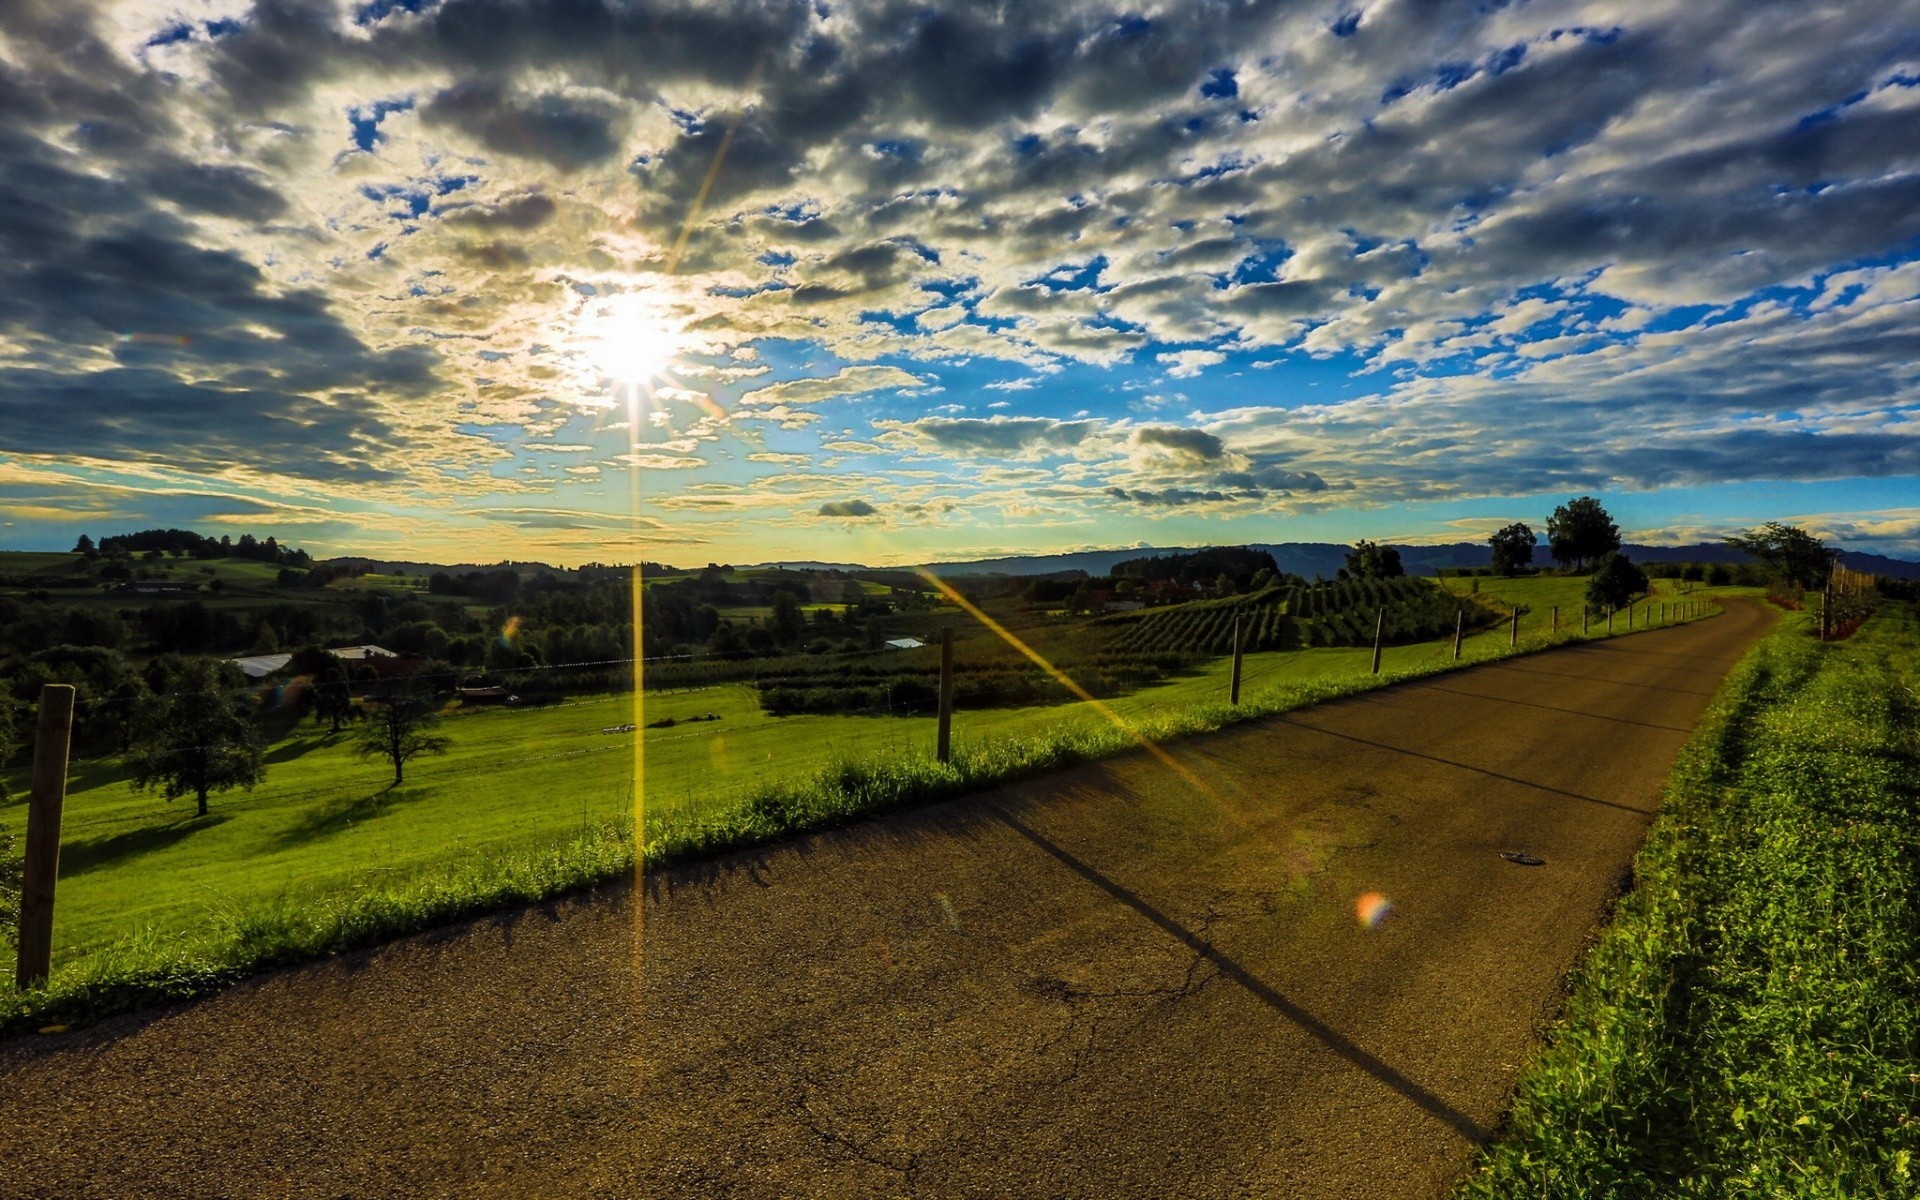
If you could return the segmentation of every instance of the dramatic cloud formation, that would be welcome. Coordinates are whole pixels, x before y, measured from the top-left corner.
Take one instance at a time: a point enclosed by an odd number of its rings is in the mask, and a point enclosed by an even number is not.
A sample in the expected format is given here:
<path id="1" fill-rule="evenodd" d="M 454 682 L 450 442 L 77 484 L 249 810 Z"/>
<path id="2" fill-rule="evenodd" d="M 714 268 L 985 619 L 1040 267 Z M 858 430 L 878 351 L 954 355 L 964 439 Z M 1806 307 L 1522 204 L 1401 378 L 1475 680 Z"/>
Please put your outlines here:
<path id="1" fill-rule="evenodd" d="M 308 515 L 322 549 L 422 536 L 483 545 L 494 528 L 519 552 L 611 560 L 623 526 L 529 521 L 528 512 L 625 514 L 628 471 L 641 471 L 648 543 L 713 542 L 743 561 L 808 549 L 834 515 L 902 522 L 875 555 L 1154 539 L 1160 521 L 1349 520 L 1408 501 L 1438 505 L 1569 490 L 1725 489 L 1740 482 L 1920 477 L 1920 0 L 1824 6 L 1750 0 L 1550 0 L 1514 5 L 1196 0 L 996 6 L 783 0 L 381 0 L 14 1 L 0 32 L 0 532 L 68 535 L 74 519 L 212 521 L 252 503 Z M 1884 549 L 1916 543 L 1909 514 L 1823 508 L 1828 527 Z"/>

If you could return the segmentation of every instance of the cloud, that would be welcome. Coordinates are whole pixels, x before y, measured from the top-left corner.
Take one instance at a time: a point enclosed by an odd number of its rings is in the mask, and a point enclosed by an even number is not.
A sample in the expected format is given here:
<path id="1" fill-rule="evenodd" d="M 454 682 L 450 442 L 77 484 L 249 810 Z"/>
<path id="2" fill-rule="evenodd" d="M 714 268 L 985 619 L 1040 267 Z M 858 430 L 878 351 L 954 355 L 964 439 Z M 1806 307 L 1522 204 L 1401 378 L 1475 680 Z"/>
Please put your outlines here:
<path id="1" fill-rule="evenodd" d="M 888 397 L 880 444 L 903 454 L 1056 463 L 1097 484 L 1186 503 L 1366 503 L 1569 487 L 1655 487 L 1912 472 L 1919 438 L 1919 97 L 1911 45 L 1885 31 L 1920 27 L 1920 2 L 1487 5 L 1439 18 L 1417 4 L 1376 4 L 1335 32 L 1330 10 L 1210 0 L 1146 10 L 1098 1 L 915 13 L 878 5 L 461 0 L 378 11 L 321 0 L 278 0 L 177 37 L 171 8 L 18 0 L 0 43 L 0 452 L 98 460 L 97 472 L 170 469 L 376 508 L 511 490 L 598 486 L 521 441 L 523 430 L 579 444 L 613 400 L 575 324 L 593 298 L 644 292 L 689 369 L 736 418 L 706 435 L 715 464 L 797 465 L 760 448 L 770 423 L 807 450 L 857 435 L 815 428 L 824 401 L 935 385 L 1013 390 L 1033 381 L 973 382 L 1023 370 L 1051 379 L 1041 401 L 1095 415 L 966 421 Z M 1120 420 L 1155 371 L 1191 381 L 1174 442 Z M 938 483 L 1009 511 L 1033 498 L 950 477 Z M 1231 359 L 1266 368 L 1257 394 L 1213 370 Z M 752 377 L 857 364 L 736 394 Z"/>
<path id="2" fill-rule="evenodd" d="M 1160 448 L 1178 455 L 1204 461 L 1218 460 L 1224 456 L 1224 445 L 1220 438 L 1203 430 L 1195 429 L 1148 426 L 1134 430 L 1132 442 L 1137 446 Z"/>
<path id="3" fill-rule="evenodd" d="M 1100 428 L 1100 421 L 1064 421 L 1047 418 L 996 416 L 988 418 L 925 417 L 910 422 L 883 420 L 874 422 L 875 427 L 888 432 L 881 439 L 904 447 L 945 454 L 972 455 L 1027 460 L 1072 453 Z"/>
<path id="4" fill-rule="evenodd" d="M 1205 368 L 1225 361 L 1226 355 L 1220 351 L 1190 349 L 1156 355 L 1157 360 L 1168 365 L 1167 375 L 1177 378 L 1190 378 L 1200 375 Z"/>
<path id="5" fill-rule="evenodd" d="M 820 403 L 829 400 L 881 390 L 919 388 L 927 381 L 898 368 L 889 366 L 848 366 L 828 377 L 792 380 L 749 391 L 740 398 L 743 404 L 764 406 Z"/>
<path id="6" fill-rule="evenodd" d="M 878 509 L 861 498 L 823 503 L 817 510 L 817 515 L 825 517 L 846 518 L 865 518 L 878 515 Z"/>

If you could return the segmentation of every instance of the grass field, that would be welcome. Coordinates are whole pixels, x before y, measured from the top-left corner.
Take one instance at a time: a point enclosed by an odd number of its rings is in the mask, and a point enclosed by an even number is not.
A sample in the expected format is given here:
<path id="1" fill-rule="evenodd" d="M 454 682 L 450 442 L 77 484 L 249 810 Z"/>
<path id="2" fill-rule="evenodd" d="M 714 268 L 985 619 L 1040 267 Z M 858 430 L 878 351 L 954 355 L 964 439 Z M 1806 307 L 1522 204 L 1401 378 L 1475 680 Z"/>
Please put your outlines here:
<path id="1" fill-rule="evenodd" d="M 1920 1192 L 1920 756 L 1920 624 L 1910 606 L 1889 604 L 1851 640 L 1826 647 L 1808 638 L 1808 617 L 1794 613 L 1739 668 L 1685 753 L 1636 869 L 1636 885 L 1575 980 L 1563 1023 L 1520 1087 L 1505 1136 L 1487 1154 L 1465 1193 L 1477 1197 L 1912 1197 Z"/>
<path id="2" fill-rule="evenodd" d="M 410 763 L 406 785 L 388 792 L 386 767 L 353 758 L 350 735 L 330 736 L 309 722 L 267 748 L 268 781 L 254 791 L 218 794 L 208 819 L 130 788 L 113 760 L 78 764 L 67 803 L 56 936 L 56 973 L 83 975 L 100 964 L 165 955 L 166 946 L 228 944 L 259 914 L 319 910 L 367 895 L 408 893 L 456 876 L 485 892 L 489 875 L 607 835 L 631 817 L 632 734 L 603 732 L 632 722 L 631 696 L 607 694 L 544 708 L 479 710 L 448 717 L 449 754 Z M 814 715 L 767 717 L 747 684 L 647 695 L 646 721 L 675 724 L 646 730 L 648 828 L 687 830 L 718 820 L 737 839 L 742 805 L 812 805 L 816 821 L 829 819 L 814 792 L 846 764 L 926 760 L 935 738 L 932 718 Z M 1046 762 L 1046 744 L 1106 745 L 1107 720 L 1085 704 L 964 711 L 956 716 L 956 740 L 985 764 L 1003 744 L 1021 743 L 1022 762 Z M 1369 648 L 1320 648 L 1248 656 L 1243 691 L 1250 701 L 1291 688 L 1360 685 L 1368 678 Z M 1219 659 L 1177 678 L 1107 702 L 1125 720 L 1151 726 L 1225 701 L 1227 662 Z M 1435 669 L 1451 658 L 1445 641 L 1388 648 L 1383 666 L 1389 675 Z M 1469 638 L 1468 659 L 1506 652 L 1505 626 Z M 785 815 L 753 810 L 746 836 L 789 823 Z M 1516 579 L 1503 589 L 1522 602 L 1549 581 Z M 17 832 L 23 815 L 18 805 L 0 814 Z M 1544 626 L 1529 618 L 1529 639 Z"/>

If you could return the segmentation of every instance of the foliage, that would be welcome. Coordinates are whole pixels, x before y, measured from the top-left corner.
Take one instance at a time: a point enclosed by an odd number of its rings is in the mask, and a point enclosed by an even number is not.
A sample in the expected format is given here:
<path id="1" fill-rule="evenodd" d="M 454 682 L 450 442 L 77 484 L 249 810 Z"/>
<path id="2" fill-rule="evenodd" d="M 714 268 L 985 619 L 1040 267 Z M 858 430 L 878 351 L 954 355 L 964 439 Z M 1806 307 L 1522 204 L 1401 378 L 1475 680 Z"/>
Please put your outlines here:
<path id="1" fill-rule="evenodd" d="M 1908 1197 L 1920 1190 L 1920 1123 L 1913 1119 L 1920 1045 L 1920 990 L 1913 985 L 1920 956 L 1920 828 L 1911 819 L 1920 763 L 1916 621 L 1911 610 L 1885 608 L 1853 641 L 1823 648 L 1808 637 L 1808 617 L 1792 615 L 1736 669 L 1685 751 L 1634 871 L 1635 886 L 1574 979 L 1562 1022 L 1519 1086 L 1503 1139 L 1488 1149 L 1464 1191 L 1470 1197 Z"/>
<path id="2" fill-rule="evenodd" d="M 1564 565 L 1570 564 L 1580 571 L 1604 555 L 1618 550 L 1621 544 L 1619 529 L 1599 501 L 1589 496 L 1581 496 L 1558 506 L 1550 516 L 1547 527 L 1549 549 L 1554 559 Z"/>
<path id="3" fill-rule="evenodd" d="M 1727 547 L 1749 555 L 1767 567 L 1774 575 L 1798 586 L 1811 589 L 1823 586 L 1837 555 L 1819 539 L 1799 528 L 1772 521 L 1746 533 L 1727 537 Z"/>
<path id="4" fill-rule="evenodd" d="M 265 775 L 257 734 L 243 702 L 230 694 L 231 680 L 212 663 L 196 660 L 187 664 L 173 681 L 175 691 L 158 699 L 127 759 L 137 788 L 159 790 L 168 802 L 187 794 L 196 796 L 197 816 L 208 816 L 210 793 L 238 787 L 251 790 Z"/>
<path id="5" fill-rule="evenodd" d="M 1377 579 L 1403 576 L 1405 572 L 1399 551 L 1396 547 L 1378 544 L 1364 539 L 1357 542 L 1345 555 L 1344 564 L 1339 573 L 1340 579 Z"/>
<path id="6" fill-rule="evenodd" d="M 356 753 L 363 760 L 383 759 L 393 766 L 392 787 L 404 783 L 404 765 L 418 756 L 445 754 L 450 744 L 448 739 L 431 732 L 441 723 L 436 702 L 419 679 L 400 679 L 391 682 L 383 701 L 371 705 L 357 737 Z"/>
<path id="7" fill-rule="evenodd" d="M 19 908 L 23 878 L 23 861 L 11 830 L 0 825 L 0 944 L 9 944 L 16 938 L 19 922 Z"/>
<path id="8" fill-rule="evenodd" d="M 1519 568 L 1531 564 L 1538 539 L 1532 528 L 1523 522 L 1508 525 L 1489 536 L 1488 540 L 1492 553 L 1492 570 L 1500 575 L 1511 576 L 1517 573 Z"/>
<path id="9" fill-rule="evenodd" d="M 1625 555 L 1610 551 L 1602 556 L 1587 584 L 1586 601 L 1590 610 L 1617 609 L 1626 605 L 1649 588 L 1649 580 L 1645 572 Z"/>
<path id="10" fill-rule="evenodd" d="M 20 750 L 20 706 L 4 682 L 0 680 L 0 804 L 11 799 L 5 771 Z"/>

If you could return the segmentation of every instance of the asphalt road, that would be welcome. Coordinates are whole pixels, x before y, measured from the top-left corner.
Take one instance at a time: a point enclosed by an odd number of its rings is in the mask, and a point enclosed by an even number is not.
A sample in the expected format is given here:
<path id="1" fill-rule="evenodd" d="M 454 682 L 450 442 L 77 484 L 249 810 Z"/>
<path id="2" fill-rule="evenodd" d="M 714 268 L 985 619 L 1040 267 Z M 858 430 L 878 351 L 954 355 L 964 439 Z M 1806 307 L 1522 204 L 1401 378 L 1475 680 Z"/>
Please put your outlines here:
<path id="1" fill-rule="evenodd" d="M 1269 1197 L 1441 1196 L 1488 1134 L 1573 962 L 1623 878 L 1673 758 L 1726 670 L 1769 622 L 1759 606 L 1736 602 L 1718 619 L 1449 675 L 1190 741 L 1171 750 L 1184 772 L 1143 755 L 650 879 L 643 907 L 630 888 L 487 919 L 251 983 L 200 1004 L 0 1046 L 0 1195 L 11 1197 Z M 1355 915 L 1368 892 L 1392 905 L 1371 925 Z M 1501 851 L 1533 853 L 1544 866 L 1513 865 Z"/>

